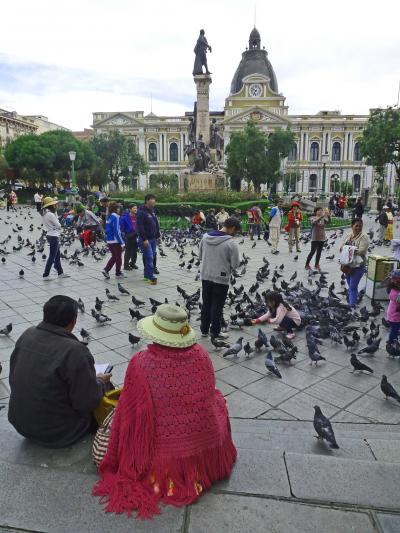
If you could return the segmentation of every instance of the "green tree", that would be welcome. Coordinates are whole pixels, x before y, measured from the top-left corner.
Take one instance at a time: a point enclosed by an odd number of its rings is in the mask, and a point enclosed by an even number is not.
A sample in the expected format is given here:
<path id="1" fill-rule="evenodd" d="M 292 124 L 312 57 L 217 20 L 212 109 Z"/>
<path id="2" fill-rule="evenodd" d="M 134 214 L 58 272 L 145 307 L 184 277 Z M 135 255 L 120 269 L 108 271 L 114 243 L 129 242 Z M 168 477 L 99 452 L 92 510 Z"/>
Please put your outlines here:
<path id="1" fill-rule="evenodd" d="M 170 192 L 178 190 L 178 177 L 173 173 L 167 173 L 161 172 L 163 173 L 152 174 L 150 177 L 150 188 L 157 188 L 161 190 Z"/>
<path id="2" fill-rule="evenodd" d="M 281 160 L 287 156 L 294 144 L 294 136 L 292 132 L 288 130 L 277 129 L 267 137 L 265 133 L 260 130 L 254 122 L 249 121 L 246 126 L 243 132 L 234 132 L 226 149 L 227 159 L 226 171 L 231 181 L 231 187 L 236 190 L 240 190 L 240 183 L 242 179 L 253 183 L 255 191 L 260 192 L 260 185 L 266 183 L 270 186 L 273 183 L 280 181 L 281 177 L 280 170 Z"/>
<path id="3" fill-rule="evenodd" d="M 8 165 L 6 159 L 5 160 L 4 156 L 0 155 L 0 181 L 2 181 L 6 179 L 6 174 L 8 169 Z"/>
<path id="4" fill-rule="evenodd" d="M 102 166 L 106 168 L 111 179 L 118 189 L 120 176 L 130 177 L 131 176 L 135 177 L 142 173 L 147 172 L 148 167 L 142 156 L 138 152 L 134 140 L 124 135 L 118 130 L 111 130 L 109 133 L 96 135 L 90 142 L 95 154 L 102 161 Z M 129 174 L 128 166 L 132 164 L 132 174 Z"/>
<path id="5" fill-rule="evenodd" d="M 361 150 L 362 154 L 366 159 L 366 164 L 373 166 L 380 176 L 384 176 L 384 169 L 386 164 L 390 163 L 394 165 L 396 172 L 397 180 L 400 180 L 400 110 L 390 107 L 386 109 L 379 109 L 372 111 L 366 127 L 363 132 L 363 137 L 361 143 Z"/>

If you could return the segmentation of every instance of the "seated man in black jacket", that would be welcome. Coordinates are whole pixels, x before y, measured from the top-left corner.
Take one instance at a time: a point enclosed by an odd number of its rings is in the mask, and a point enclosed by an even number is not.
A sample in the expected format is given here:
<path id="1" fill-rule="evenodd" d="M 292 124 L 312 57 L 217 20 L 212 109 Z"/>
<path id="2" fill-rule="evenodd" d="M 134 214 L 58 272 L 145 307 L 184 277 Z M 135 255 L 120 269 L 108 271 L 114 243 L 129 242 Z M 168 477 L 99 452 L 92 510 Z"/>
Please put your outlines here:
<path id="1" fill-rule="evenodd" d="M 105 391 L 106 383 L 110 382 L 111 374 L 100 374 L 96 376 L 93 357 L 85 344 L 79 341 L 72 333 L 77 320 L 78 306 L 76 301 L 64 295 L 58 295 L 51 298 L 44 306 L 43 320 L 38 326 L 27 329 L 17 341 L 10 360 L 10 374 L 9 378 L 11 391 L 8 417 L 10 422 L 20 434 L 45 446 L 53 448 L 60 448 L 69 446 L 91 431 L 95 429 L 95 422 L 92 413 L 98 405 Z"/>

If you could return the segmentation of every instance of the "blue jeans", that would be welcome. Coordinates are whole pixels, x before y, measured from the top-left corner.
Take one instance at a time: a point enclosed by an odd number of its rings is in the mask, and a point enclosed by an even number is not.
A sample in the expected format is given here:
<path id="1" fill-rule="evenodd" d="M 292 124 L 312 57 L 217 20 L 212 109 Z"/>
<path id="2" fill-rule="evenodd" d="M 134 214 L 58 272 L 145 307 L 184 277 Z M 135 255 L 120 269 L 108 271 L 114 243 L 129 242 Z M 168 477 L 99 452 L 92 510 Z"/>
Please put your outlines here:
<path id="1" fill-rule="evenodd" d="M 293 329 L 297 328 L 296 324 L 293 319 L 290 318 L 286 316 L 284 316 L 284 317 L 280 323 L 279 326 L 288 333 L 293 333 Z"/>
<path id="2" fill-rule="evenodd" d="M 392 343 L 398 340 L 398 338 L 400 327 L 400 323 L 392 322 L 390 322 L 389 336 L 388 340 L 391 344 Z"/>
<path id="3" fill-rule="evenodd" d="M 143 240 L 139 238 L 139 245 L 143 255 L 144 269 L 144 277 L 152 280 L 155 279 L 154 270 L 154 262 L 153 262 L 157 252 L 157 246 L 156 239 L 148 239 L 148 246 L 145 247 L 143 244 Z"/>
<path id="4" fill-rule="evenodd" d="M 49 275 L 52 265 L 56 269 L 59 275 L 63 273 L 63 270 L 61 265 L 60 256 L 60 247 L 59 238 L 54 236 L 47 236 L 47 240 L 49 244 L 50 248 L 49 252 L 49 256 L 47 260 L 43 277 L 47 277 Z"/>
<path id="5" fill-rule="evenodd" d="M 359 283 L 365 272 L 365 268 L 363 265 L 352 270 L 350 274 L 346 276 L 347 283 L 348 287 L 348 301 L 350 306 L 352 307 L 356 306 L 358 297 L 358 287 Z"/>

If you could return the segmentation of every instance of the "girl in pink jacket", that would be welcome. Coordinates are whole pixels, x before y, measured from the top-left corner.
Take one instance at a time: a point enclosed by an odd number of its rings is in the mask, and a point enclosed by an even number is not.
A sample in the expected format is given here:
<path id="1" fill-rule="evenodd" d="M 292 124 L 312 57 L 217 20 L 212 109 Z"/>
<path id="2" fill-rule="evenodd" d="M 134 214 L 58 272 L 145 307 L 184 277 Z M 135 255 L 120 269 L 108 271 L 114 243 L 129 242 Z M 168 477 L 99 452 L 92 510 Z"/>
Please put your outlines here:
<path id="1" fill-rule="evenodd" d="M 400 327 L 400 270 L 398 269 L 392 271 L 390 275 L 389 289 L 389 302 L 386 317 L 390 324 L 389 335 L 388 342 L 393 343 L 397 341 Z"/>
<path id="2" fill-rule="evenodd" d="M 283 300 L 282 295 L 279 292 L 273 291 L 266 293 L 265 300 L 268 308 L 268 312 L 255 320 L 252 320 L 252 324 L 257 324 L 265 322 L 272 324 L 274 324 L 274 330 L 279 331 L 286 331 L 288 339 L 293 339 L 295 336 L 294 329 L 300 326 L 301 322 L 301 318 L 297 310 L 289 304 Z"/>

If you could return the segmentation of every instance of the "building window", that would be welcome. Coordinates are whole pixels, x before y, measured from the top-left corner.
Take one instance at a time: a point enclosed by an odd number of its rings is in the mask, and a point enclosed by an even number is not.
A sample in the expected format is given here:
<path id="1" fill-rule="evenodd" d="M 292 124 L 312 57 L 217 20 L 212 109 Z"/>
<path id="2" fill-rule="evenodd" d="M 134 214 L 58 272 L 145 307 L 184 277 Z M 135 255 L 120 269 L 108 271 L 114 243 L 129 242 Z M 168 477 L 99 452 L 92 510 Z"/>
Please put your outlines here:
<path id="1" fill-rule="evenodd" d="M 177 143 L 173 142 L 170 144 L 169 151 L 169 158 L 171 162 L 177 162 L 178 160 L 178 148 Z"/>
<path id="2" fill-rule="evenodd" d="M 309 192 L 316 192 L 317 190 L 317 175 L 315 174 L 311 174 L 309 178 Z"/>
<path id="3" fill-rule="evenodd" d="M 353 192 L 355 193 L 359 193 L 361 188 L 361 177 L 359 174 L 355 174 L 353 177 Z"/>
<path id="4" fill-rule="evenodd" d="M 154 143 L 150 143 L 149 146 L 148 150 L 149 154 L 148 153 L 149 157 L 148 158 L 150 162 L 157 162 L 157 145 Z"/>
<path id="5" fill-rule="evenodd" d="M 336 193 L 340 192 L 340 179 L 338 174 L 333 174 L 330 179 L 330 192 L 332 193 Z"/>
<path id="6" fill-rule="evenodd" d="M 295 161 L 297 158 L 297 144 L 294 144 L 288 155 L 288 160 L 291 161 Z"/>
<path id="7" fill-rule="evenodd" d="M 318 161 L 319 159 L 319 143 L 317 142 L 313 142 L 311 143 L 310 152 L 310 161 Z"/>
<path id="8" fill-rule="evenodd" d="M 361 154 L 361 150 L 360 143 L 358 142 L 356 142 L 354 146 L 354 161 L 361 161 L 362 157 Z"/>
<path id="9" fill-rule="evenodd" d="M 334 142 L 332 148 L 332 161 L 340 161 L 341 159 L 341 146 L 340 142 Z"/>

